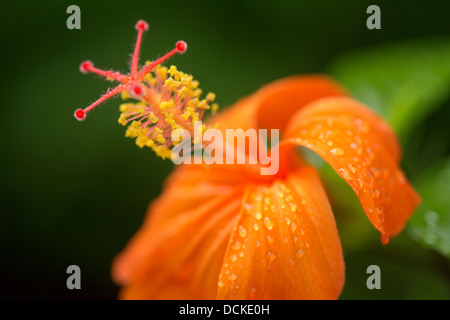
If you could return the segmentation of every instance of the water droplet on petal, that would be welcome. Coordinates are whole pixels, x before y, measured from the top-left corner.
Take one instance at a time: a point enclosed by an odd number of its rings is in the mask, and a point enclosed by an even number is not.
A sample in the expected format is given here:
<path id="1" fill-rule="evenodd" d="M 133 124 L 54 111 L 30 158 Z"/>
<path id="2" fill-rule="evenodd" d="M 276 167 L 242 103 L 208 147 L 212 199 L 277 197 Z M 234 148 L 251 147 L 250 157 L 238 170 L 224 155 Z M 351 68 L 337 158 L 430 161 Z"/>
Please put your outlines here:
<path id="1" fill-rule="evenodd" d="M 291 224 L 291 221 L 288 216 L 287 218 L 286 216 L 285 221 L 288 226 Z"/>
<path id="2" fill-rule="evenodd" d="M 273 226 L 273 221 L 268 217 L 264 218 L 264 219 L 263 223 L 268 230 L 272 230 Z"/>
<path id="3" fill-rule="evenodd" d="M 351 172 L 355 174 L 356 172 L 356 168 L 351 164 L 349 164 L 348 167 Z"/>
<path id="4" fill-rule="evenodd" d="M 219 280 L 218 285 L 221 289 L 224 285 L 225 284 L 221 281 L 220 282 Z"/>
<path id="5" fill-rule="evenodd" d="M 339 169 L 338 170 L 338 171 L 342 177 L 346 180 L 350 181 L 351 179 L 351 178 L 347 170 L 343 168 Z"/>
<path id="6" fill-rule="evenodd" d="M 291 202 L 292 203 L 289 203 L 290 208 L 291 212 L 295 213 L 297 209 L 297 205 Z"/>
<path id="7" fill-rule="evenodd" d="M 236 255 L 232 255 L 230 258 L 231 261 L 234 262 L 237 260 L 237 256 Z"/>
<path id="8" fill-rule="evenodd" d="M 239 226 L 238 231 L 239 235 L 243 238 L 245 238 L 247 234 L 247 230 L 242 226 Z"/>
<path id="9" fill-rule="evenodd" d="M 237 241 L 237 243 L 236 241 L 232 247 L 232 249 L 237 251 L 238 250 L 241 248 L 241 242 Z"/>
<path id="10" fill-rule="evenodd" d="M 295 232 L 296 228 L 297 230 L 297 226 L 293 221 L 291 224 L 291 228 L 292 232 Z"/>
<path id="11" fill-rule="evenodd" d="M 330 153 L 336 156 L 341 156 L 345 154 L 344 150 L 341 148 L 335 148 L 331 150 L 330 149 Z"/>
<path id="12" fill-rule="evenodd" d="M 230 281 L 233 281 L 237 279 L 237 275 L 233 273 L 233 274 L 230 275 L 229 278 Z"/>
<path id="13" fill-rule="evenodd" d="M 271 262 L 275 260 L 277 256 L 276 255 L 276 254 L 270 251 L 269 251 L 267 255 L 269 259 Z"/>
<path id="14" fill-rule="evenodd" d="M 260 229 L 259 224 L 255 223 L 253 226 L 253 228 L 256 232 L 257 231 Z"/>
<path id="15" fill-rule="evenodd" d="M 258 221 L 259 220 L 262 218 L 262 213 L 258 211 L 258 212 L 255 213 L 255 217 Z"/>
<path id="16" fill-rule="evenodd" d="M 364 183 L 361 179 L 357 179 L 358 185 L 359 183 L 360 188 L 363 188 L 364 184 Z"/>
<path id="17" fill-rule="evenodd" d="M 269 235 L 267 235 L 267 240 L 269 244 L 273 244 L 274 242 L 274 238 Z"/>
<path id="18" fill-rule="evenodd" d="M 299 258 L 303 257 L 305 253 L 303 249 L 299 249 L 301 250 L 298 250 L 296 254 L 297 258 Z"/>

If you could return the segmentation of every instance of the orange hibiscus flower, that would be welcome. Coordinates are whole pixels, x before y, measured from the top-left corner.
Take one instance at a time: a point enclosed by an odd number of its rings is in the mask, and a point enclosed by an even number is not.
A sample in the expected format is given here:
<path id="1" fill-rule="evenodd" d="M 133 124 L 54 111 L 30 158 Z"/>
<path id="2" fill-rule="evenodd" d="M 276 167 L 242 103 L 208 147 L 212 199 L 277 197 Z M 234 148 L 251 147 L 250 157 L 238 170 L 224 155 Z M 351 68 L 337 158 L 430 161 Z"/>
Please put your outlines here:
<path id="1" fill-rule="evenodd" d="M 380 233 L 383 244 L 401 231 L 421 200 L 399 168 L 400 152 L 396 137 L 387 124 L 371 110 L 349 97 L 337 84 L 324 76 L 303 76 L 278 80 L 237 103 L 214 119 L 223 129 L 279 129 L 282 136 L 279 146 L 279 170 L 274 176 L 263 176 L 250 165 L 215 164 L 207 166 L 194 164 L 178 166 L 168 179 L 161 195 L 150 207 L 143 226 L 114 263 L 113 278 L 122 286 L 121 299 L 338 299 L 344 285 L 345 269 L 341 245 L 331 207 L 317 172 L 296 153 L 295 145 L 311 149 L 328 162 L 353 189 L 370 221 Z M 138 146 L 150 146 L 164 158 L 172 146 L 166 135 L 176 128 L 190 126 L 190 121 L 199 120 L 212 100 L 211 95 L 202 101 L 194 94 L 197 87 L 191 77 L 177 71 L 174 67 L 153 71 L 152 77 L 146 79 L 137 70 L 138 49 L 134 52 L 131 75 L 125 76 L 116 74 L 115 78 L 128 86 L 124 91 L 138 98 L 140 103 L 122 105 L 121 124 L 132 123 L 127 131 L 127 136 L 136 137 Z M 85 63 L 84 68 L 90 72 L 94 66 Z M 86 115 L 78 111 L 75 116 L 81 119 Z M 138 32 L 138 44 L 142 34 Z"/>

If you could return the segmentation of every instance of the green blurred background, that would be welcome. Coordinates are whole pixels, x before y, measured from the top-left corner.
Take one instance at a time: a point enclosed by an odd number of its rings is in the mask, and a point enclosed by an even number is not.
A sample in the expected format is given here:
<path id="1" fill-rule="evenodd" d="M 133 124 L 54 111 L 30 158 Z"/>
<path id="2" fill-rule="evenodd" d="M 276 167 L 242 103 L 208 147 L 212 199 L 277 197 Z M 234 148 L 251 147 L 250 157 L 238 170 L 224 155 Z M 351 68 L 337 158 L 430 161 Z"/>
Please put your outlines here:
<path id="1" fill-rule="evenodd" d="M 78 70 L 81 60 L 90 59 L 101 68 L 127 71 L 136 35 L 134 24 L 140 18 L 151 24 L 142 46 L 142 59 L 153 59 L 171 49 L 176 41 L 182 39 L 189 44 L 188 52 L 169 61 L 200 81 L 202 90 L 215 92 L 220 106 L 227 106 L 266 83 L 289 75 L 309 73 L 326 73 L 338 79 L 356 96 L 386 117 L 400 136 L 404 151 L 403 168 L 425 200 L 404 232 L 387 246 L 381 246 L 378 232 L 371 227 L 350 189 L 323 163 L 318 164 L 329 187 L 343 243 L 347 272 L 342 299 L 450 299 L 450 211 L 448 197 L 450 193 L 449 129 L 450 115 L 450 6 L 443 1 L 168 1 L 136 1 L 77 1 L 3 2 L 0 11 L 2 78 L 0 129 L 1 135 L 0 297 L 35 299 L 116 299 L 118 289 L 110 278 L 111 263 L 140 225 L 148 204 L 160 193 L 162 183 L 172 168 L 172 163 L 157 158 L 150 150 L 139 150 L 131 139 L 124 139 L 124 128 L 117 124 L 119 99 L 110 101 L 90 114 L 87 120 L 80 123 L 73 118 L 73 111 L 90 103 L 108 88 L 109 83 L 93 75 L 83 75 Z M 370 291 L 366 286 L 366 268 L 373 263 L 381 267 L 382 289 Z M 81 290 L 68 290 L 66 268 L 72 264 L 80 266 L 82 271 Z M 66 7 L 76 3 L 81 9 L 81 30 L 68 30 Z M 376 3 L 381 9 L 381 30 L 368 30 L 366 7 Z"/>

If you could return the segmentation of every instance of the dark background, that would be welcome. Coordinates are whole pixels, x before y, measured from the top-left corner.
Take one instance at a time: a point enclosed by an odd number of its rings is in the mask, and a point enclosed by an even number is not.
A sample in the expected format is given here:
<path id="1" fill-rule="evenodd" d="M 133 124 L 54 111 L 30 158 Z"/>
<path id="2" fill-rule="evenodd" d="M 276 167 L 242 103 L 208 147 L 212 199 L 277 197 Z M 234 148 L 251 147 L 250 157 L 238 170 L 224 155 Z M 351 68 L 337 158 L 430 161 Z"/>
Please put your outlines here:
<path id="1" fill-rule="evenodd" d="M 138 19 L 144 19 L 151 24 L 142 44 L 141 59 L 153 59 L 171 49 L 177 40 L 183 39 L 190 45 L 187 53 L 174 58 L 169 62 L 198 79 L 204 92 L 213 91 L 223 108 L 271 81 L 294 74 L 327 73 L 331 64 L 342 55 L 381 45 L 450 35 L 449 7 L 445 1 L 159 1 L 135 1 L 77 1 L 3 2 L 0 11 L 1 51 L 2 70 L 0 131 L 1 135 L 0 297 L 27 299 L 116 299 L 118 289 L 110 278 L 111 263 L 140 225 L 148 204 L 160 193 L 163 180 L 171 172 L 172 164 L 156 157 L 151 150 L 139 150 L 131 139 L 124 139 L 124 129 L 117 124 L 119 99 L 110 101 L 90 114 L 87 120 L 80 123 L 73 118 L 73 110 L 88 105 L 107 89 L 110 84 L 93 75 L 82 75 L 78 69 L 81 61 L 91 59 L 98 67 L 126 72 L 136 37 L 134 25 Z M 384 247 L 379 244 L 379 236 L 373 228 L 368 235 L 377 243 L 354 251 L 345 247 L 347 278 L 342 299 L 408 299 L 413 298 L 446 299 L 450 297 L 448 260 L 425 249 L 403 234 Z M 368 291 L 365 285 L 367 265 L 381 264 L 383 272 L 383 291 Z M 81 267 L 82 290 L 66 289 L 66 269 L 71 263 Z M 366 29 L 366 9 L 372 3 L 381 7 L 382 30 Z M 81 30 L 68 30 L 66 8 L 74 3 L 81 8 Z"/>

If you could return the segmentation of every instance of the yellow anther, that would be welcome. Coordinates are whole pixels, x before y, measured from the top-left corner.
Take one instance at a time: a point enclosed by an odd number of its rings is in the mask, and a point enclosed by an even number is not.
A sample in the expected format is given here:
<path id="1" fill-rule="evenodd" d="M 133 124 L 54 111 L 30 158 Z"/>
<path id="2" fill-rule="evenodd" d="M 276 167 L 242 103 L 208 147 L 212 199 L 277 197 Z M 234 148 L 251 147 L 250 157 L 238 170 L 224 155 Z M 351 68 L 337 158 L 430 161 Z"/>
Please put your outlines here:
<path id="1" fill-rule="evenodd" d="M 124 126 L 128 124 L 127 123 L 126 116 L 123 114 L 121 114 L 118 120 L 118 123 Z"/>
<path id="2" fill-rule="evenodd" d="M 136 105 L 132 104 L 134 103 L 123 103 L 125 104 L 121 104 L 119 108 L 120 108 L 120 112 L 127 112 Z"/>
<path id="3" fill-rule="evenodd" d="M 142 148 L 147 145 L 147 141 L 150 139 L 146 136 L 140 136 L 138 137 L 137 137 L 136 141 L 136 145 L 140 147 L 141 148 Z"/>
<path id="4" fill-rule="evenodd" d="M 182 87 L 182 88 L 177 91 L 178 95 L 182 97 L 183 98 L 185 98 L 188 94 L 188 88 L 185 86 Z"/>
<path id="5" fill-rule="evenodd" d="M 199 101 L 197 107 L 201 109 L 209 109 L 209 105 L 208 105 L 206 100 L 202 99 L 204 100 Z"/>
<path id="6" fill-rule="evenodd" d="M 160 77 L 162 79 L 166 79 L 167 77 L 168 71 L 167 67 L 158 65 L 155 70 L 156 73 L 158 77 Z"/>
<path id="7" fill-rule="evenodd" d="M 125 100 L 129 99 L 129 96 L 128 91 L 122 91 L 121 96 L 122 99 Z"/>
<path id="8" fill-rule="evenodd" d="M 151 123 L 156 124 L 159 120 L 159 118 L 152 112 L 150 112 L 149 119 L 153 122 Z"/>
<path id="9" fill-rule="evenodd" d="M 215 115 L 217 112 L 219 108 L 219 105 L 217 103 L 213 103 L 211 107 L 212 115 Z"/>
<path id="10" fill-rule="evenodd" d="M 144 79 L 145 81 L 149 81 L 153 78 L 153 74 L 151 73 L 149 73 L 145 75 Z"/>
<path id="11" fill-rule="evenodd" d="M 206 100 L 209 102 L 211 102 L 215 100 L 216 96 L 214 93 L 210 92 L 206 95 Z"/>
<path id="12" fill-rule="evenodd" d="M 178 71 L 176 66 L 173 65 L 172 64 L 168 70 L 168 73 L 173 77 Z"/>
<path id="13" fill-rule="evenodd" d="M 202 93 L 202 90 L 200 89 L 195 89 L 193 92 L 193 97 L 195 98 L 199 98 Z"/>

